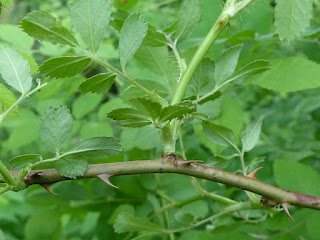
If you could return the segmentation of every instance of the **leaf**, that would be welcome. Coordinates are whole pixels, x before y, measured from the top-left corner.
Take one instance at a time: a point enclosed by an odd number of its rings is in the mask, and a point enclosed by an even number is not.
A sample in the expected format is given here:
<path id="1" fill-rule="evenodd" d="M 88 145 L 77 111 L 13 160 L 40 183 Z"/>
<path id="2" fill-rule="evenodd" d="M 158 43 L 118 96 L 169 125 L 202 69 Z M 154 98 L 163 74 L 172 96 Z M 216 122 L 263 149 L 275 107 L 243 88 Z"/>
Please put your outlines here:
<path id="1" fill-rule="evenodd" d="M 142 45 L 150 47 L 157 47 L 166 46 L 168 43 L 168 41 L 165 35 L 159 32 L 153 27 L 150 24 L 148 27 L 147 33 L 143 41 Z"/>
<path id="2" fill-rule="evenodd" d="M 25 167 L 28 163 L 34 163 L 40 161 L 40 155 L 38 154 L 24 154 L 26 155 L 21 155 L 13 158 L 9 161 L 11 169 L 20 170 Z"/>
<path id="3" fill-rule="evenodd" d="M 273 169 L 275 178 L 278 186 L 285 189 L 297 192 L 304 194 L 320 197 L 320 177 L 318 173 L 313 169 L 309 166 L 290 160 L 276 160 L 273 165 Z"/>
<path id="4" fill-rule="evenodd" d="M 87 93 L 87 94 L 79 96 L 73 103 L 72 106 L 72 112 L 73 116 L 77 119 L 81 119 L 89 113 L 98 107 L 103 98 L 103 95 L 93 94 L 95 93 Z"/>
<path id="5" fill-rule="evenodd" d="M 120 213 L 115 221 L 114 228 L 116 233 L 122 233 L 134 231 L 138 231 L 159 232 L 164 232 L 165 230 L 162 226 L 136 217 L 126 212 L 121 212 L 123 213 Z"/>
<path id="6" fill-rule="evenodd" d="M 135 97 L 137 98 L 132 98 L 130 99 L 130 103 L 140 111 L 151 118 L 153 120 L 159 116 L 160 114 L 161 109 L 161 105 L 160 104 L 149 99 L 140 97 Z"/>
<path id="7" fill-rule="evenodd" d="M 90 63 L 91 59 L 87 57 L 84 56 L 78 57 L 64 56 L 66 57 L 58 57 L 49 59 L 42 63 L 42 64 L 39 68 L 41 74 L 45 76 L 56 78 L 71 77 L 83 71 L 87 66 Z"/>
<path id="8" fill-rule="evenodd" d="M 201 9 L 200 4 L 198 0 L 187 0 L 185 1 L 184 1 L 180 11 L 180 14 L 177 23 L 175 27 L 175 39 L 178 40 L 182 40 L 195 30 L 197 26 L 201 19 Z"/>
<path id="9" fill-rule="evenodd" d="M 60 107 L 58 108 L 49 108 L 46 113 L 40 124 L 40 138 L 42 142 L 45 146 L 50 152 L 55 153 L 60 152 L 61 148 L 66 141 L 70 135 L 72 130 L 73 120 L 69 110 L 65 107 Z"/>
<path id="10" fill-rule="evenodd" d="M 184 211 L 181 210 L 177 212 L 174 216 L 176 221 L 184 225 L 189 225 L 193 222 L 194 218 L 192 214 L 184 212 Z"/>
<path id="11" fill-rule="evenodd" d="M 147 32 L 148 26 L 148 25 L 144 23 L 143 19 L 140 14 L 136 12 L 132 14 L 125 20 L 120 33 L 120 41 L 119 45 L 120 55 L 120 62 L 123 69 L 124 69 L 129 60 L 131 59 L 141 44 Z"/>
<path id="12" fill-rule="evenodd" d="M 232 131 L 229 129 L 225 127 L 209 122 L 203 122 L 203 125 L 204 131 L 208 139 L 212 142 L 219 145 L 224 146 L 232 146 L 233 143 L 234 145 L 235 137 Z"/>
<path id="13" fill-rule="evenodd" d="M 12 49 L 3 47 L 0 51 L 0 72 L 2 76 L 6 83 L 18 91 L 22 94 L 26 94 L 30 91 L 32 83 L 32 78 L 30 74 L 30 67 L 26 59 L 25 60 L 22 56 Z"/>
<path id="14" fill-rule="evenodd" d="M 61 175 L 70 178 L 74 179 L 80 176 L 83 176 L 87 170 L 88 166 L 88 164 L 87 159 L 81 156 L 77 155 L 69 155 L 63 157 L 55 162 L 55 168 L 58 172 Z"/>
<path id="15" fill-rule="evenodd" d="M 215 67 L 214 77 L 216 84 L 220 84 L 222 83 L 229 77 L 233 74 L 237 65 L 239 56 L 242 48 L 242 45 L 237 45 L 230 48 L 224 52 L 216 62 Z"/>
<path id="16" fill-rule="evenodd" d="M 191 106 L 176 105 L 172 105 L 172 106 L 165 107 L 161 112 L 159 119 L 159 122 L 162 122 L 171 120 L 175 118 L 181 117 L 183 115 L 191 113 L 195 110 L 193 106 L 189 107 Z"/>
<path id="17" fill-rule="evenodd" d="M 92 52 L 96 52 L 99 48 L 100 45 L 106 34 L 108 29 L 108 25 L 111 13 L 112 8 L 109 0 L 75 0 L 70 6 L 70 16 L 72 24 L 77 32 L 81 37 L 84 43 L 89 47 Z"/>
<path id="18" fill-rule="evenodd" d="M 33 11 L 26 16 L 20 23 L 20 27 L 30 36 L 38 40 L 43 41 L 47 41 L 51 43 L 56 44 L 68 45 L 74 47 L 78 44 L 76 40 L 70 32 L 59 23 L 57 19 L 50 14 L 46 12 L 42 11 Z"/>
<path id="19" fill-rule="evenodd" d="M 243 131 L 241 139 L 243 151 L 246 152 L 252 150 L 257 143 L 259 139 L 261 130 L 261 128 L 263 117 L 261 117 L 256 120 L 248 124 L 245 130 Z"/>
<path id="20" fill-rule="evenodd" d="M 272 61 L 272 69 L 251 78 L 250 77 L 250 82 L 261 87 L 271 90 L 273 90 L 285 93 L 308 89 L 316 88 L 320 87 L 320 80 L 318 76 L 320 75 L 320 65 L 309 60 L 303 58 L 293 57 L 287 58 L 279 59 Z"/>
<path id="21" fill-rule="evenodd" d="M 95 138 L 90 138 L 85 140 L 81 142 L 77 145 L 70 151 L 65 154 L 70 155 L 75 155 L 73 154 L 79 155 L 82 157 L 90 159 L 101 159 L 117 155 L 122 151 L 121 146 L 118 141 L 111 137 L 93 137 Z"/>
<path id="22" fill-rule="evenodd" d="M 1 84 L 0 85 L 0 114 L 4 113 L 6 110 L 16 102 L 16 99 L 13 93 L 6 88 Z M 19 116 L 18 107 L 16 107 L 18 106 L 14 107 L 12 111 L 10 112 L 8 116 Z"/>
<path id="23" fill-rule="evenodd" d="M 300 37 L 310 25 L 310 21 L 312 16 L 312 6 L 313 0 L 276 0 L 275 15 L 275 24 L 276 31 L 279 35 L 281 41 L 285 40 L 289 42 L 296 38 Z"/>
<path id="24" fill-rule="evenodd" d="M 148 125 L 152 123 L 148 115 L 146 115 L 140 111 L 136 109 L 130 108 L 120 108 L 112 111 L 107 114 L 108 117 L 121 122 L 122 125 L 128 127 L 140 127 Z"/>
<path id="25" fill-rule="evenodd" d="M 98 74 L 90 78 L 84 82 L 80 85 L 79 89 L 82 93 L 86 93 L 90 92 L 95 93 L 107 93 L 113 83 L 114 79 L 115 79 L 116 75 L 109 73 L 100 73 L 102 74 Z"/>

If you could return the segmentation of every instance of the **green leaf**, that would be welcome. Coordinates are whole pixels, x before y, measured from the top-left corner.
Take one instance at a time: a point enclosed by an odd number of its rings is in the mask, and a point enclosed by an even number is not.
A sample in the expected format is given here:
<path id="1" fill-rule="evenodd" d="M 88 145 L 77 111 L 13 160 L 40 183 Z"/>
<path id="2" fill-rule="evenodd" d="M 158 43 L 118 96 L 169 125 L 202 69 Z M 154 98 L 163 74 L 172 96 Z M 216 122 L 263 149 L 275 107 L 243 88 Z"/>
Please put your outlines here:
<path id="1" fill-rule="evenodd" d="M 204 131 L 208 139 L 212 142 L 219 145 L 224 146 L 232 146 L 232 143 L 233 145 L 235 141 L 235 137 L 232 131 L 229 129 L 223 126 L 218 125 L 210 122 L 203 122 L 203 125 Z"/>
<path id="2" fill-rule="evenodd" d="M 276 32 L 278 33 L 281 40 L 285 40 L 289 42 L 296 38 L 300 37 L 310 25 L 310 21 L 312 16 L 312 6 L 313 0 L 276 0 L 275 15 L 275 23 Z"/>
<path id="3" fill-rule="evenodd" d="M 318 173 L 311 167 L 291 160 L 276 160 L 273 165 L 273 169 L 275 178 L 278 186 L 285 189 L 297 192 L 304 194 L 320 197 L 320 177 Z"/>
<path id="4" fill-rule="evenodd" d="M 148 115 L 146 115 L 140 111 L 136 109 L 130 108 L 120 108 L 112 111 L 107 114 L 108 117 L 121 122 L 122 125 L 128 127 L 140 127 L 148 125 L 152 123 Z"/>
<path id="5" fill-rule="evenodd" d="M 184 1 L 180 11 L 180 14 L 177 23 L 175 27 L 175 39 L 178 40 L 182 40 L 195 30 L 197 26 L 201 19 L 201 9 L 200 4 L 198 0 L 187 0 L 185 1 Z"/>
<path id="6" fill-rule="evenodd" d="M 191 113 L 195 110 L 193 106 L 174 105 L 173 105 L 171 106 L 165 107 L 161 112 L 159 119 L 159 122 L 162 122 L 171 120 L 175 118 L 181 117 L 183 115 Z"/>
<path id="7" fill-rule="evenodd" d="M 55 162 L 55 168 L 58 172 L 61 175 L 70 178 L 74 179 L 80 176 L 83 176 L 87 170 L 88 166 L 88 164 L 87 159 L 82 156 L 76 155 L 69 155 L 63 157 Z"/>
<path id="8" fill-rule="evenodd" d="M 165 35 L 159 32 L 153 27 L 150 24 L 148 27 L 147 33 L 143 41 L 142 45 L 150 47 L 157 47 L 166 46 L 168 43 L 168 41 Z"/>
<path id="9" fill-rule="evenodd" d="M 45 76 L 56 78 L 71 77 L 81 72 L 87 67 L 91 60 L 90 58 L 84 56 L 78 57 L 64 56 L 66 57 L 58 57 L 49 59 L 42 63 L 42 64 L 39 68 L 41 74 Z"/>
<path id="10" fill-rule="evenodd" d="M 75 0 L 70 6 L 70 16 L 72 24 L 77 32 L 79 33 L 84 43 L 89 47 L 92 52 L 96 52 L 99 48 L 100 45 L 106 34 L 108 29 L 108 25 L 111 13 L 112 8 L 109 0 Z"/>
<path id="11" fill-rule="evenodd" d="M 161 109 L 161 105 L 160 104 L 149 99 L 140 97 L 135 97 L 137 98 L 132 98 L 130 99 L 130 103 L 140 111 L 151 118 L 153 120 L 159 116 L 160 114 Z"/>
<path id="12" fill-rule="evenodd" d="M 40 161 L 40 155 L 38 154 L 24 154 L 26 155 L 21 155 L 13 158 L 9 161 L 11 169 L 20 170 L 25 167 L 28 163 L 34 163 Z"/>
<path id="13" fill-rule="evenodd" d="M 320 75 L 320 65 L 309 60 L 303 58 L 294 57 L 279 59 L 272 61 L 272 69 L 249 79 L 252 83 L 264 88 L 281 92 L 285 93 L 308 89 L 316 88 L 320 87 L 320 80 L 318 76 Z"/>
<path id="14" fill-rule="evenodd" d="M 248 152 L 248 151 L 252 150 L 257 143 L 259 139 L 261 130 L 261 128 L 263 117 L 261 117 L 256 120 L 248 124 L 245 130 L 243 131 L 241 139 L 242 144 L 242 148 L 244 152 Z"/>
<path id="15" fill-rule="evenodd" d="M 13 0 L 2 0 L 0 1 L 1 3 L 2 4 L 7 7 L 11 7 L 13 2 Z"/>
<path id="16" fill-rule="evenodd" d="M 90 92 L 95 93 L 107 93 L 113 83 L 114 79 L 115 79 L 116 75 L 109 73 L 100 73 L 102 74 L 98 74 L 90 78 L 84 82 L 80 85 L 79 89 L 82 93 L 86 93 Z"/>
<path id="17" fill-rule="evenodd" d="M 215 67 L 214 77 L 216 84 L 220 84 L 222 83 L 233 74 L 237 65 L 239 56 L 242 48 L 242 45 L 237 45 L 230 48 L 224 52 L 216 62 Z"/>
<path id="18" fill-rule="evenodd" d="M 115 221 L 114 228 L 116 233 L 122 233 L 134 231 L 143 231 L 154 232 L 158 232 L 160 233 L 165 231 L 165 230 L 162 226 L 136 217 L 128 213 L 124 212 L 123 212 L 121 213 L 120 213 Z"/>
<path id="19" fill-rule="evenodd" d="M 192 214 L 184 212 L 183 210 L 179 210 L 174 216 L 176 221 L 185 225 L 189 225 L 193 222 L 194 218 Z"/>
<path id="20" fill-rule="evenodd" d="M 89 159 L 101 159 L 106 158 L 110 156 L 114 156 L 119 154 L 122 150 L 120 145 L 118 141 L 111 137 L 93 137 L 95 138 L 90 138 L 85 140 L 81 142 L 77 145 L 70 151 L 66 153 L 67 155 L 76 154 Z"/>
<path id="21" fill-rule="evenodd" d="M 73 120 L 69 110 L 65 107 L 60 107 L 58 108 L 49 108 L 41 122 L 40 127 L 40 138 L 45 146 L 50 152 L 55 153 L 60 152 L 61 148 L 70 135 L 72 130 Z"/>
<path id="22" fill-rule="evenodd" d="M 100 94 L 88 93 L 87 94 L 79 96 L 73 103 L 72 106 L 72 112 L 73 116 L 77 119 L 81 119 L 89 113 L 98 107 L 103 98 L 103 95 Z"/>
<path id="23" fill-rule="evenodd" d="M 123 69 L 124 69 L 129 60 L 131 59 L 137 50 L 140 46 L 147 32 L 148 26 L 148 25 L 144 23 L 142 16 L 138 12 L 131 14 L 125 21 L 122 27 L 120 34 L 120 41 L 119 45 L 120 53 L 120 62 Z"/>
<path id="24" fill-rule="evenodd" d="M 30 91 L 32 83 L 32 78 L 30 74 L 30 67 L 26 59 L 25 60 L 22 56 L 12 49 L 3 47 L 0 51 L 0 72 L 2 76 L 6 83 L 18 91 L 22 94 L 26 94 Z"/>
<path id="25" fill-rule="evenodd" d="M 4 113 L 6 110 L 16 102 L 16 99 L 13 93 L 6 88 L 1 84 L 0 85 L 0 114 Z M 9 114 L 9 116 L 19 116 L 18 107 L 16 106 Z"/>
<path id="26" fill-rule="evenodd" d="M 76 40 L 70 32 L 59 23 L 57 19 L 50 14 L 46 12 L 42 11 L 33 11 L 26 16 L 20 23 L 21 28 L 30 36 L 38 40 L 43 41 L 47 41 L 51 43 L 56 44 L 68 45 L 74 47 L 78 44 Z"/>

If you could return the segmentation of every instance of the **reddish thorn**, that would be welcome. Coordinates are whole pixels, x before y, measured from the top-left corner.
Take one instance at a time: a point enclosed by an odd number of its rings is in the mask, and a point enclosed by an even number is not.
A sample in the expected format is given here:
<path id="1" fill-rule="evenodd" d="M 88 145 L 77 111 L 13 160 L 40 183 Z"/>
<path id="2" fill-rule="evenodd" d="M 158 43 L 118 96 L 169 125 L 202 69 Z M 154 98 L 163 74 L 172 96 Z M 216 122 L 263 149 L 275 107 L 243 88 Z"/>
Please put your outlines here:
<path id="1" fill-rule="evenodd" d="M 114 188 L 115 188 L 119 189 L 117 188 L 120 188 L 114 185 L 110 182 L 109 178 L 115 175 L 115 174 L 104 173 L 102 174 L 98 174 L 97 177 L 104 181 L 106 183 L 110 186 Z"/>
<path id="2" fill-rule="evenodd" d="M 285 202 L 281 203 L 281 204 L 286 213 L 291 219 L 294 223 L 295 221 L 290 214 L 289 210 L 288 209 L 289 204 Z"/>
<path id="3" fill-rule="evenodd" d="M 60 195 L 54 192 L 50 189 L 51 184 L 40 184 L 45 190 L 52 194 L 56 196 L 58 195 Z"/>
<path id="4" fill-rule="evenodd" d="M 259 167 L 257 168 L 247 175 L 247 177 L 248 177 L 252 179 L 256 179 L 255 175 L 257 171 L 263 168 L 264 167 Z"/>

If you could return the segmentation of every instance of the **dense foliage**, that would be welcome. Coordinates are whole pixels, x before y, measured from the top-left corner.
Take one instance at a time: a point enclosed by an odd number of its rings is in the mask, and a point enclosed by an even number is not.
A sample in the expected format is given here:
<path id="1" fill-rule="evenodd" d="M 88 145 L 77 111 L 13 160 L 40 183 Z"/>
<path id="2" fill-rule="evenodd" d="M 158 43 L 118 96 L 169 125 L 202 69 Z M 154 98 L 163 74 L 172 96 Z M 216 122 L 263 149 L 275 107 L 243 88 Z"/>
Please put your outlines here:
<path id="1" fill-rule="evenodd" d="M 168 239 L 186 240 L 209 239 L 319 239 L 320 214 L 314 210 L 296 207 L 289 207 L 294 223 L 280 206 L 273 208 L 257 208 L 261 196 L 233 187 L 184 175 L 155 173 L 112 177 L 112 183 L 120 189 L 113 188 L 97 178 L 57 182 L 50 187 L 58 196 L 50 194 L 39 185 L 32 185 L 21 191 L 25 187 L 21 181 L 33 169 L 54 168 L 63 176 L 73 179 L 83 176 L 90 164 L 134 161 L 160 158 L 163 154 L 174 152 L 184 160 L 204 160 L 203 164 L 245 176 L 258 167 L 264 167 L 255 175 L 260 181 L 293 191 L 320 197 L 320 96 L 320 18 L 318 0 L 256 0 L 235 16 L 225 28 L 221 28 L 216 40 L 194 72 L 189 68 L 194 55 L 223 10 L 223 5 L 238 1 L 204 0 L 167 1 L 147 0 L 128 0 L 18 1 L 2 0 L 1 5 L 0 42 L 0 160 L 9 170 L 23 170 L 16 179 L 6 178 L 1 166 L 0 171 L 6 184 L 0 182 L 0 222 L 0 239 Z M 189 74 L 191 78 L 185 92 L 176 90 Z"/>

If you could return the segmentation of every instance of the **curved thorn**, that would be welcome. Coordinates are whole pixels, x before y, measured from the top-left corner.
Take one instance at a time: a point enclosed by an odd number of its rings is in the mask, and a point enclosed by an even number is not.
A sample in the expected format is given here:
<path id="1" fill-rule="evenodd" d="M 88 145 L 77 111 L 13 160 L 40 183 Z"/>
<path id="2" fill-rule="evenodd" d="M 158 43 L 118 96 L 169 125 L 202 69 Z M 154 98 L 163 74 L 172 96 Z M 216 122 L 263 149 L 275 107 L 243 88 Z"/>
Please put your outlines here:
<path id="1" fill-rule="evenodd" d="M 40 184 L 43 188 L 51 194 L 56 195 L 54 196 L 60 195 L 54 192 L 50 189 L 51 184 L 49 184 L 43 183 L 45 184 Z"/>
<path id="2" fill-rule="evenodd" d="M 117 189 L 120 188 L 114 185 L 110 182 L 109 178 L 115 175 L 115 174 L 104 173 L 102 174 L 95 175 L 102 180 L 110 186 Z"/>
<path id="3" fill-rule="evenodd" d="M 291 219 L 294 223 L 295 221 L 290 214 L 289 210 L 288 209 L 289 204 L 285 202 L 281 203 L 281 204 L 286 213 Z"/>
<path id="4" fill-rule="evenodd" d="M 263 168 L 264 167 L 259 167 L 257 168 L 247 175 L 247 177 L 248 177 L 252 179 L 256 179 L 255 175 L 257 171 Z"/>

